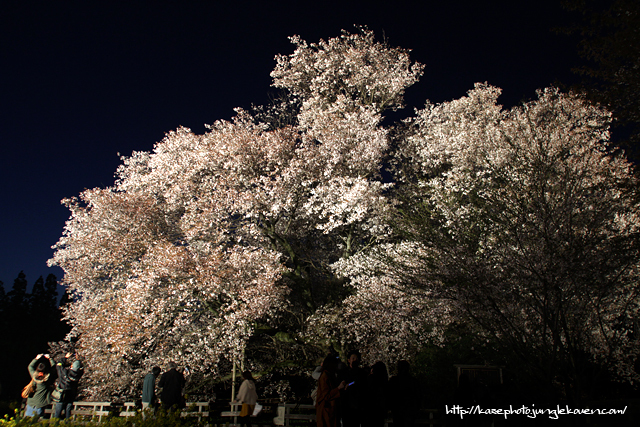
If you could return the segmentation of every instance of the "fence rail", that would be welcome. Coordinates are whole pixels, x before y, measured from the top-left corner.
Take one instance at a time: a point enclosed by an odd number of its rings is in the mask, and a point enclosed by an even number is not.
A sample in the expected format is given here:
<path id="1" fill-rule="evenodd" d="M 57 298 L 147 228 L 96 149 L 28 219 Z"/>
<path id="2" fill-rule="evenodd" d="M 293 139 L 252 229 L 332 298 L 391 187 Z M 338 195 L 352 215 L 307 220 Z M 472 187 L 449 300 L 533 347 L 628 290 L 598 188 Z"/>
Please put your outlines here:
<path id="1" fill-rule="evenodd" d="M 117 405 L 110 402 L 94 402 L 74 401 L 70 419 L 82 421 L 102 421 L 103 417 L 111 415 L 126 417 L 134 416 L 140 412 L 135 402 L 127 402 Z M 315 406 L 311 404 L 279 403 L 270 402 L 264 405 L 273 408 L 268 412 L 275 412 L 276 416 L 265 423 L 265 419 L 260 420 L 256 419 L 254 424 L 283 426 L 288 427 L 293 420 L 316 423 Z M 186 407 L 180 412 L 180 417 L 196 418 L 200 421 L 216 417 L 229 418 L 225 425 L 236 426 L 240 412 L 241 403 L 230 402 L 230 411 L 212 412 L 211 402 L 187 402 Z M 421 411 L 420 416 L 415 421 L 415 425 L 432 427 L 443 425 L 443 421 L 438 418 L 438 409 L 427 409 Z M 385 420 L 384 427 L 393 427 L 393 421 L 391 417 Z M 47 415 L 53 415 L 53 409 L 50 404 L 43 412 Z M 216 426 L 214 422 L 209 426 Z"/>

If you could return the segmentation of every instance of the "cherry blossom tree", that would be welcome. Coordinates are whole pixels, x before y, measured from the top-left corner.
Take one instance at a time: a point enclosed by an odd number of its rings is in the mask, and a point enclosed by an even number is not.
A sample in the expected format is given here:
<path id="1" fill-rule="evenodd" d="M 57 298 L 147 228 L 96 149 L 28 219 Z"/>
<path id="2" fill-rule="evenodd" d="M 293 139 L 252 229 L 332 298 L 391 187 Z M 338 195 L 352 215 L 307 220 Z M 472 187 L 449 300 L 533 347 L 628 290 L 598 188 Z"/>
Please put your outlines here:
<path id="1" fill-rule="evenodd" d="M 332 265 L 336 273 L 349 278 L 349 285 L 354 291 L 339 304 L 324 306 L 309 319 L 307 334 L 320 341 L 333 342 L 335 347 L 343 349 L 357 345 L 361 352 L 365 363 L 385 362 L 389 365 L 403 359 L 410 359 L 417 354 L 424 344 L 442 345 L 444 333 L 448 325 L 454 320 L 450 313 L 450 306 L 446 301 L 435 297 L 429 289 L 411 286 L 410 278 L 396 267 L 400 264 L 406 268 L 416 267 L 416 251 L 421 251 L 421 246 L 406 242 L 399 243 L 383 242 L 350 257 L 343 258 Z"/>
<path id="2" fill-rule="evenodd" d="M 388 131 L 381 126 L 383 110 L 400 107 L 404 89 L 421 75 L 422 65 L 412 64 L 406 51 L 376 42 L 373 33 L 363 28 L 358 34 L 344 33 L 339 37 L 311 45 L 294 36 L 295 52 L 290 56 L 278 56 L 273 85 L 288 92 L 290 103 L 257 116 L 239 109 L 233 121 L 217 121 L 201 136 L 183 127 L 171 132 L 150 152 L 137 152 L 123 160 L 113 187 L 87 190 L 78 197 L 64 201 L 72 213 L 51 263 L 65 269 L 64 283 L 74 292 L 74 302 L 66 307 L 66 317 L 73 327 L 71 335 L 88 361 L 88 377 L 91 395 L 135 394 L 135 380 L 149 367 L 171 359 L 200 375 L 214 372 L 225 363 L 240 359 L 259 329 L 276 342 L 287 341 L 286 359 L 308 357 L 304 349 L 310 345 L 306 323 L 322 307 L 339 307 L 354 290 L 330 265 L 390 236 L 391 230 L 386 221 L 391 209 L 379 171 L 388 149 Z M 296 116 L 286 120 L 267 119 L 285 111 Z M 392 334 L 394 325 L 386 317 L 385 322 Z M 356 315 L 367 316 L 366 309 Z"/>
<path id="3" fill-rule="evenodd" d="M 411 134 L 401 141 L 396 157 L 399 204 L 397 222 L 399 234 L 417 247 L 413 263 L 395 262 L 395 267 L 414 285 L 449 303 L 452 315 L 474 327 L 480 339 L 490 339 L 497 351 L 515 357 L 527 373 L 547 384 L 561 383 L 567 396 L 575 401 L 587 394 L 603 367 L 632 383 L 640 378 L 634 368 L 640 349 L 638 337 L 640 251 L 638 245 L 639 218 L 638 185 L 629 162 L 608 152 L 610 115 L 577 96 L 549 89 L 538 92 L 538 99 L 505 111 L 496 102 L 500 89 L 479 83 L 466 97 L 437 105 L 427 104 L 412 122 Z"/>
<path id="4" fill-rule="evenodd" d="M 87 190 L 76 200 L 66 201 L 72 212 L 54 259 L 65 271 L 65 279 L 75 296 L 75 302 L 66 306 L 66 316 L 73 327 L 71 337 L 76 339 L 79 352 L 87 361 L 88 392 L 92 395 L 131 394 L 138 384 L 134 380 L 151 366 L 175 360 L 199 373 L 215 370 L 222 354 L 238 357 L 247 338 L 251 333 L 254 321 L 282 302 L 287 290 L 278 284 L 282 271 L 277 254 L 239 243 L 234 244 L 224 237 L 224 230 L 208 229 L 206 235 L 187 236 L 198 224 L 190 224 L 191 230 L 180 226 L 175 210 L 179 208 L 162 200 L 156 189 L 146 185 L 135 192 L 117 188 Z"/>
<path id="5" fill-rule="evenodd" d="M 184 127 L 168 133 L 152 152 L 136 152 L 124 158 L 112 187 L 90 189 L 64 202 L 72 212 L 50 264 L 62 267 L 74 301 L 65 306 L 65 316 L 73 327 L 70 337 L 87 360 L 88 392 L 94 397 L 136 395 L 142 373 L 171 359 L 195 372 L 194 378 L 222 372 L 230 364 L 245 357 L 254 370 L 280 362 L 312 359 L 332 345 L 340 350 L 360 346 L 369 361 L 410 357 L 425 342 L 441 343 L 444 329 L 452 322 L 464 323 L 482 339 L 518 358 L 532 375 L 550 384 L 559 380 L 577 400 L 589 384 L 586 372 L 601 366 L 627 380 L 638 380 L 634 367 L 638 354 L 638 195 L 630 164 L 608 152 L 610 115 L 576 96 L 551 89 L 540 91 L 538 100 L 505 111 L 496 103 L 501 90 L 481 83 L 461 99 L 426 107 L 405 123 L 392 152 L 388 127 L 381 126 L 385 110 L 401 108 L 404 91 L 420 77 L 423 65 L 410 62 L 408 51 L 377 42 L 369 29 L 312 44 L 292 36 L 295 52 L 277 56 L 272 85 L 285 92 L 279 104 L 249 112 L 238 109 L 234 120 L 214 122 L 202 136 Z M 384 164 L 392 163 L 395 185 L 384 182 L 380 173 Z"/>

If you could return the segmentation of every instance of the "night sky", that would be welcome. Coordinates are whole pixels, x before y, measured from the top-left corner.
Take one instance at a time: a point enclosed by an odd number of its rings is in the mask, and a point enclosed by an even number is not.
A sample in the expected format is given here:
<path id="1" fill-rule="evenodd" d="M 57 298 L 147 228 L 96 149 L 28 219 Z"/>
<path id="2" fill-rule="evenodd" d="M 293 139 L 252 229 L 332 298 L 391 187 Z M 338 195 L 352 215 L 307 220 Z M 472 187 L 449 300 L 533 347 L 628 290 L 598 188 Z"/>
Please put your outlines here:
<path id="1" fill-rule="evenodd" d="M 130 155 L 132 151 L 149 151 L 169 131 L 183 125 L 203 134 L 205 125 L 220 119 L 231 119 L 234 108 L 267 103 L 275 54 L 294 52 L 286 37 L 297 34 L 310 43 L 340 35 L 340 29 L 353 30 L 355 25 L 365 25 L 394 46 L 412 49 L 411 57 L 427 66 L 421 81 L 406 93 L 407 115 L 427 99 L 438 102 L 461 97 L 477 82 L 486 82 L 503 88 L 502 104 L 510 106 L 535 96 L 535 89 L 575 79 L 570 69 L 578 63 L 574 41 L 550 31 L 569 22 L 558 1 L 384 1 L 232 1 L 54 1 L 4 0 L 0 13 L 0 278 L 7 292 L 20 271 L 24 270 L 29 284 L 50 273 L 62 278 L 62 270 L 45 266 L 70 214 L 59 200 L 77 195 L 86 188 L 111 186 L 120 155 Z"/>

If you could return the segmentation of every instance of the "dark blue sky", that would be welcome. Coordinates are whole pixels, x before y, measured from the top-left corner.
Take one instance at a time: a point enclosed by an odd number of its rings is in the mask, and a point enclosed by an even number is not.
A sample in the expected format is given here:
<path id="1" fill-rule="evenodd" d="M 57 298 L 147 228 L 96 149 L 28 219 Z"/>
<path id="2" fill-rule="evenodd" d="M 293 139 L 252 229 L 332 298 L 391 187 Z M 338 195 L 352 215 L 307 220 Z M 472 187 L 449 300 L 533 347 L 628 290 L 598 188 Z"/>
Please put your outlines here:
<path id="1" fill-rule="evenodd" d="M 558 1 L 542 0 L 525 2 L 507 1 L 315 1 L 149 1 L 49 1 L 10 0 L 3 3 L 0 21 L 0 278 L 8 291 L 21 269 L 25 271 L 29 284 L 50 273 L 63 276 L 60 269 L 45 266 L 52 253 L 51 247 L 60 238 L 68 213 L 59 200 L 76 195 L 85 188 L 111 185 L 120 154 L 129 155 L 134 150 L 150 151 L 166 132 L 182 125 L 204 133 L 204 124 L 233 117 L 233 108 L 266 103 L 275 54 L 294 51 L 286 37 L 298 34 L 308 41 L 338 36 L 341 29 L 353 30 L 353 25 L 366 25 L 392 45 L 412 49 L 412 58 L 427 65 L 421 82 L 410 89 L 406 98 L 409 108 L 421 107 L 426 99 L 438 102 L 462 96 L 479 80 L 504 88 L 501 102 L 507 106 L 535 96 L 535 89 L 572 79 L 570 68 L 577 64 L 574 42 L 550 31 L 568 20 Z"/>

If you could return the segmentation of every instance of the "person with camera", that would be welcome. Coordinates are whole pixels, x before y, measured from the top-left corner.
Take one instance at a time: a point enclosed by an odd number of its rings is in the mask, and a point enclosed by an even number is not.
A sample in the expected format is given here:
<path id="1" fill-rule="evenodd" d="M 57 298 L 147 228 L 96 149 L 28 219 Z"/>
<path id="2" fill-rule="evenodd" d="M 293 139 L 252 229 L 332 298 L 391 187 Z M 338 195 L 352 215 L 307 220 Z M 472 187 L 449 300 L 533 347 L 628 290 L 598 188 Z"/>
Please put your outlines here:
<path id="1" fill-rule="evenodd" d="M 44 409 L 53 402 L 51 395 L 53 390 L 55 381 L 57 377 L 55 369 L 53 369 L 54 363 L 48 354 L 39 354 L 28 364 L 28 370 L 32 380 L 28 387 L 26 406 L 25 415 L 31 417 L 44 415 Z"/>
<path id="2" fill-rule="evenodd" d="M 60 418 L 64 410 L 64 418 L 70 418 L 72 407 L 78 393 L 78 387 L 79 381 L 84 372 L 82 363 L 77 360 L 70 364 L 69 362 L 72 357 L 72 353 L 68 353 L 55 365 L 58 378 L 52 396 L 54 403 L 54 413 L 53 418 Z"/>

